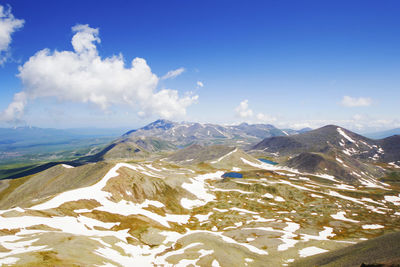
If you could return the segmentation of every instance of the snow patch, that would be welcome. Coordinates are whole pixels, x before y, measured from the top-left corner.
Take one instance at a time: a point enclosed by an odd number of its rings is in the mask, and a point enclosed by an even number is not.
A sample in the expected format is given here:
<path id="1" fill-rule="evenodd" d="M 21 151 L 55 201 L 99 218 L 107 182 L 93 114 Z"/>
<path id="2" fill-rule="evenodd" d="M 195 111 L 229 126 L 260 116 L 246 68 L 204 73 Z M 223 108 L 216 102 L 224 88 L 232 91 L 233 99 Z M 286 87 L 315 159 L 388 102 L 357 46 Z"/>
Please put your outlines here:
<path id="1" fill-rule="evenodd" d="M 227 157 L 236 152 L 237 152 L 238 149 L 236 147 L 234 150 L 221 157 L 215 161 L 209 162 L 213 164 L 214 164 L 221 161 L 222 160 Z"/>
<path id="2" fill-rule="evenodd" d="M 338 127 L 337 130 L 339 133 L 340 134 L 349 141 L 353 143 L 355 143 L 355 141 L 346 134 L 342 129 Z"/>
<path id="3" fill-rule="evenodd" d="M 314 246 L 310 246 L 312 247 L 309 247 L 299 250 L 299 253 L 300 257 L 306 257 L 322 253 L 329 251 L 324 249 L 322 249 Z"/>
<path id="4" fill-rule="evenodd" d="M 65 164 L 60 164 L 63 166 L 61 167 L 68 168 L 75 168 L 73 166 Z"/>
<path id="5" fill-rule="evenodd" d="M 368 225 L 362 225 L 362 228 L 365 229 L 379 229 L 384 228 L 384 226 L 376 224 L 372 224 Z"/>
<path id="6" fill-rule="evenodd" d="M 183 183 L 181 188 L 183 188 L 191 193 L 196 196 L 197 199 L 193 200 L 185 198 L 181 198 L 181 206 L 187 209 L 192 209 L 193 207 L 197 207 L 202 206 L 211 201 L 215 200 L 217 198 L 212 194 L 208 193 L 206 186 L 205 180 L 212 179 L 220 179 L 223 173 L 222 171 L 217 171 L 219 172 L 202 175 L 197 176 L 193 178 L 189 178 L 191 183 Z"/>
<path id="7" fill-rule="evenodd" d="M 389 202 L 392 202 L 394 205 L 399 206 L 400 204 L 400 193 L 398 198 L 398 196 L 384 196 L 384 199 Z"/>
<path id="8" fill-rule="evenodd" d="M 343 216 L 347 213 L 343 211 L 339 211 L 338 213 L 331 215 L 330 216 L 335 219 L 338 220 L 339 220 L 350 222 L 357 223 L 360 221 L 349 219 Z"/>

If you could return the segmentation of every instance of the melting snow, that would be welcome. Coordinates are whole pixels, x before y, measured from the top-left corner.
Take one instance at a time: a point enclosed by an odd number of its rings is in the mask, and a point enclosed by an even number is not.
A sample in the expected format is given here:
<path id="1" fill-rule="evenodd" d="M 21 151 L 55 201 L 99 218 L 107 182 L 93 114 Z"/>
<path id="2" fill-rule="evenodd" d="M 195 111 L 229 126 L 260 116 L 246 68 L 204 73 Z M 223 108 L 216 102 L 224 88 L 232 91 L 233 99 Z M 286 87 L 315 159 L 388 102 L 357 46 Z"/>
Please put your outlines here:
<path id="1" fill-rule="evenodd" d="M 247 160 L 243 158 L 240 159 L 244 162 L 244 163 L 257 168 L 261 169 L 272 170 L 276 170 L 277 168 L 270 164 L 264 163 L 265 162 L 257 161 L 260 163 L 255 163 Z"/>
<path id="2" fill-rule="evenodd" d="M 379 229 L 384 228 L 384 226 L 376 224 L 372 224 L 368 225 L 363 225 L 362 228 L 365 229 Z"/>
<path id="3" fill-rule="evenodd" d="M 322 253 L 329 251 L 324 249 L 322 249 L 314 246 L 310 246 L 312 247 L 309 247 L 299 250 L 299 253 L 300 257 L 306 257 Z"/>
<path id="4" fill-rule="evenodd" d="M 393 203 L 393 204 L 398 206 L 399 204 L 400 206 L 400 197 L 397 196 L 384 196 L 385 200 Z M 398 195 L 400 196 L 400 194 Z"/>
<path id="5" fill-rule="evenodd" d="M 329 227 L 324 227 L 324 230 L 319 232 L 319 235 L 317 236 L 305 234 L 301 234 L 304 241 L 315 240 L 329 240 L 328 237 L 333 237 L 336 235 L 334 234 L 333 233 L 333 228 Z"/>
<path id="6" fill-rule="evenodd" d="M 388 163 L 388 164 L 396 168 L 400 168 L 400 166 L 396 165 L 395 162 L 392 162 Z"/>
<path id="7" fill-rule="evenodd" d="M 77 209 L 73 211 L 76 213 L 80 213 L 91 212 L 91 210 L 85 208 L 83 209 Z"/>
<path id="8" fill-rule="evenodd" d="M 341 163 L 343 164 L 344 163 L 340 158 L 336 157 L 336 160 Z"/>
<path id="9" fill-rule="evenodd" d="M 236 152 L 237 152 L 237 148 L 234 149 L 234 150 L 228 153 L 215 161 L 209 162 L 213 164 L 219 162 L 230 155 Z"/>
<path id="10" fill-rule="evenodd" d="M 211 266 L 214 267 L 220 267 L 220 264 L 219 263 L 215 258 L 212 262 Z"/>
<path id="11" fill-rule="evenodd" d="M 356 188 L 350 185 L 342 184 L 337 185 L 336 183 L 335 187 L 339 189 L 346 190 L 355 191 L 356 189 Z"/>
<path id="12" fill-rule="evenodd" d="M 292 233 L 298 230 L 299 228 L 300 230 L 300 225 L 296 223 L 292 222 L 287 222 L 287 226 L 282 230 L 290 232 Z"/>
<path id="13" fill-rule="evenodd" d="M 348 136 L 342 129 L 338 127 L 337 130 L 339 133 L 340 134 L 349 141 L 353 143 L 355 143 L 355 141 Z"/>
<path id="14" fill-rule="evenodd" d="M 0 259 L 0 264 L 3 265 L 3 264 L 10 265 L 15 264 L 18 260 L 19 262 L 19 258 L 11 257 L 6 257 L 8 258 L 4 258 Z"/>
<path id="15" fill-rule="evenodd" d="M 343 216 L 347 213 L 343 211 L 341 211 L 336 214 L 331 215 L 331 217 L 337 220 L 347 221 L 349 222 L 358 223 L 359 221 L 346 218 Z"/>
<path id="16" fill-rule="evenodd" d="M 214 208 L 213 209 L 219 212 L 227 212 L 230 210 L 226 209 L 222 209 Z"/>
<path id="17" fill-rule="evenodd" d="M 197 199 L 193 200 L 185 198 L 181 198 L 181 204 L 183 208 L 189 209 L 200 206 L 204 205 L 209 202 L 215 200 L 216 197 L 212 194 L 208 193 L 206 187 L 205 180 L 210 179 L 219 179 L 223 173 L 222 171 L 217 171 L 219 172 L 202 175 L 197 176 L 189 179 L 192 183 L 182 183 L 182 187 L 197 197 Z"/>
<path id="18" fill-rule="evenodd" d="M 94 185 L 87 187 L 77 189 L 64 192 L 56 196 L 50 200 L 38 205 L 31 207 L 31 209 L 38 210 L 43 210 L 50 209 L 58 207 L 64 203 L 84 199 L 93 199 L 101 201 L 104 200 L 108 201 L 107 198 L 111 196 L 111 194 L 102 190 L 110 179 L 119 175 L 117 172 L 118 168 L 125 167 L 130 168 L 137 171 L 136 167 L 129 164 L 123 163 L 117 163 L 104 177 L 104 178 Z"/>
<path id="19" fill-rule="evenodd" d="M 259 213 L 255 212 L 239 208 L 235 207 L 234 207 L 229 210 L 231 210 L 245 213 L 252 214 L 257 214 Z"/>
<path id="20" fill-rule="evenodd" d="M 316 174 L 315 176 L 326 179 L 336 182 L 337 182 L 337 181 L 334 176 L 326 174 Z"/>
<path id="21" fill-rule="evenodd" d="M 65 168 L 73 168 L 75 167 L 65 164 L 60 164 Z"/>
<path id="22" fill-rule="evenodd" d="M 203 222 L 208 220 L 209 218 L 213 213 L 214 212 L 209 212 L 209 213 L 205 215 L 199 214 L 194 215 L 194 217 L 195 217 L 200 221 L 198 222 Z"/>
<path id="23" fill-rule="evenodd" d="M 335 191 L 329 190 L 329 191 L 328 195 L 335 196 L 333 197 L 338 197 L 343 199 L 351 201 L 356 203 L 359 204 L 363 205 L 364 203 L 355 198 L 350 197 L 342 195 Z"/>
<path id="24" fill-rule="evenodd" d="M 63 204 L 63 203 L 85 199 L 94 199 L 102 205 L 94 209 L 125 216 L 134 215 L 143 215 L 156 221 L 165 226 L 169 227 L 168 221 L 182 223 L 186 223 L 190 216 L 188 215 L 178 215 L 166 214 L 166 216 L 161 216 L 148 210 L 142 209 L 152 205 L 159 208 L 164 206 L 163 204 L 157 201 L 146 200 L 143 204 L 137 204 L 123 200 L 117 203 L 109 200 L 111 193 L 102 190 L 110 179 L 119 175 L 117 170 L 122 167 L 126 167 L 135 170 L 144 168 L 137 166 L 139 167 L 124 163 L 117 163 L 104 177 L 104 178 L 94 185 L 69 191 L 67 191 L 56 196 L 52 199 L 43 203 L 32 207 L 31 209 L 38 210 L 43 210 L 56 208 Z"/>
<path id="25" fill-rule="evenodd" d="M 325 197 L 315 194 L 314 195 L 312 192 L 311 197 L 318 198 L 323 198 Z"/>
<path id="26" fill-rule="evenodd" d="M 270 198 L 271 199 L 275 197 L 273 195 L 269 193 L 265 193 L 262 197 Z"/>

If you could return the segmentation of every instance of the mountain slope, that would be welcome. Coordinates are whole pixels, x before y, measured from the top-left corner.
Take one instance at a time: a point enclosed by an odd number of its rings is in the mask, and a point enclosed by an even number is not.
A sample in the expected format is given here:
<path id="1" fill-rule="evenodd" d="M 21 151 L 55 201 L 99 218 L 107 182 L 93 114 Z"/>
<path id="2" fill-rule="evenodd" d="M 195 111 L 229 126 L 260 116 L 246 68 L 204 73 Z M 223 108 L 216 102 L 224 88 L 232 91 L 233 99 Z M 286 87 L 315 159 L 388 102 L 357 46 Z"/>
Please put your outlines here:
<path id="1" fill-rule="evenodd" d="M 359 182 L 365 184 L 371 183 L 377 184 L 376 178 L 383 176 L 385 172 L 380 167 L 375 165 L 379 162 L 383 162 L 396 164 L 400 159 L 400 136 L 389 137 L 381 140 L 373 140 L 362 136 L 340 127 L 333 125 L 329 125 L 321 128 L 297 135 L 273 137 L 265 139 L 253 147 L 254 151 L 260 151 L 267 154 L 284 158 L 284 164 L 289 167 L 297 169 L 304 172 L 326 174 L 332 175 L 340 180 Z"/>
<path id="2" fill-rule="evenodd" d="M 122 159 L 128 160 L 143 159 L 147 157 L 149 157 L 150 153 L 134 142 L 130 142 L 127 140 L 121 140 L 123 141 L 119 141 L 115 142 L 107 147 L 101 152 L 94 157 L 98 157 L 101 153 L 101 157 L 96 161 L 103 160 L 124 160 Z"/>
<path id="3" fill-rule="evenodd" d="M 302 267 L 315 266 L 327 267 L 332 266 L 350 267 L 355 266 L 363 266 L 360 264 L 371 264 L 371 266 L 385 266 L 389 267 L 400 266 L 400 232 L 388 234 L 382 236 L 347 247 L 339 250 L 336 250 L 296 262 L 290 266 Z"/>
<path id="4" fill-rule="evenodd" d="M 400 135 L 393 135 L 395 136 L 388 137 L 377 141 L 378 145 L 383 148 L 384 153 L 381 153 L 380 158 L 383 162 L 396 162 L 396 163 L 400 162 Z"/>
<path id="5" fill-rule="evenodd" d="M 339 163 L 333 160 L 328 159 L 324 154 L 320 153 L 314 153 L 306 152 L 300 154 L 297 156 L 288 160 L 286 164 L 288 167 L 296 169 L 302 172 L 320 174 L 327 174 L 331 175 L 335 177 L 340 177 L 340 179 L 349 181 L 356 180 L 350 172 L 345 170 Z"/>
<path id="6" fill-rule="evenodd" d="M 154 153 L 170 151 L 176 150 L 179 147 L 189 146 L 192 144 L 210 145 L 217 144 L 223 144 L 239 146 L 244 146 L 258 141 L 267 136 L 283 135 L 285 133 L 271 125 L 258 124 L 252 125 L 245 123 L 235 126 L 223 126 L 212 124 L 188 123 L 180 123 L 164 120 L 158 120 L 139 129 L 129 131 L 100 151 L 93 155 L 81 158 L 78 162 L 95 162 L 105 160 L 141 160 L 147 158 Z"/>
<path id="7" fill-rule="evenodd" d="M 288 136 L 283 136 L 267 138 L 262 141 L 253 147 L 253 149 L 262 150 L 266 150 L 270 152 L 278 152 L 281 154 L 292 154 L 298 152 L 317 152 L 321 151 L 327 147 L 332 146 L 341 149 L 346 148 L 350 151 L 354 149 L 360 150 L 359 146 L 364 147 L 370 145 L 375 145 L 374 141 L 340 127 L 333 125 L 329 125 L 321 128 L 296 135 Z"/>
<path id="8" fill-rule="evenodd" d="M 379 140 L 373 140 L 360 135 L 335 125 L 329 125 L 321 128 L 297 135 L 289 136 L 283 136 L 267 138 L 254 146 L 253 150 L 260 150 L 271 153 L 278 153 L 282 156 L 305 152 L 323 152 L 327 150 L 334 150 L 352 157 L 367 160 L 388 162 L 400 160 L 400 136 L 394 136 Z"/>
<path id="9" fill-rule="evenodd" d="M 195 143 L 204 145 L 221 144 L 231 144 L 244 145 L 257 142 L 266 137 L 284 135 L 284 133 L 280 130 L 271 125 L 261 124 L 254 124 L 252 125 L 245 123 L 233 126 L 224 126 L 213 124 L 205 124 L 186 122 L 179 123 L 166 120 L 158 120 L 139 129 L 126 132 L 123 137 L 131 138 L 144 137 L 152 137 L 171 142 L 176 145 L 185 146 Z"/>
<path id="10" fill-rule="evenodd" d="M 88 186 L 98 181 L 99 177 L 104 176 L 105 174 L 112 165 L 102 162 L 94 164 L 88 164 L 77 167 L 73 167 L 69 165 L 59 164 L 36 174 L 13 180 L 0 180 L 0 184 L 4 185 L 5 189 L 0 191 L 0 209 L 9 209 L 16 206 L 23 207 L 29 206 L 37 200 L 46 198 L 65 191 L 78 188 L 84 186 Z"/>
<path id="11" fill-rule="evenodd" d="M 139 160 L 150 159 L 154 154 L 158 152 L 175 150 L 176 146 L 171 143 L 170 142 L 151 137 L 140 137 L 122 136 L 114 141 L 106 147 L 94 155 L 89 156 L 80 158 L 80 159 L 76 161 L 80 163 L 85 162 L 95 162 L 107 160 L 111 160 L 115 161 L 120 160 Z"/>
<path id="12" fill-rule="evenodd" d="M 142 266 L 189 266 L 282 266 L 309 254 L 309 247 L 317 248 L 317 252 L 332 250 L 349 246 L 349 242 L 360 242 L 360 238 L 370 238 L 400 229 L 399 187 L 388 185 L 385 189 L 345 185 L 341 182 L 324 179 L 316 176 L 292 171 L 278 165 L 271 168 L 262 164 L 242 164 L 240 172 L 244 175 L 241 179 L 221 177 L 225 170 L 236 167 L 234 160 L 247 156 L 239 149 L 226 148 L 223 152 L 229 152 L 217 159 L 211 159 L 207 161 L 215 169 L 203 168 L 198 165 L 173 165 L 166 160 L 144 161 L 130 164 L 101 162 L 73 168 L 60 165 L 32 176 L 14 180 L 0 181 L 1 208 L 9 210 L 0 210 L 0 264 L 16 266 L 131 266 L 133 262 Z M 229 168 L 218 169 L 218 164 L 230 164 Z M 193 150 L 206 148 L 192 147 Z"/>
<path id="13" fill-rule="evenodd" d="M 285 164 L 287 166 L 291 168 L 296 169 L 302 172 L 318 174 L 327 174 L 339 180 L 354 183 L 360 183 L 366 185 L 370 184 L 373 186 L 380 184 L 377 177 L 382 177 L 385 173 L 382 169 L 374 165 L 364 163 L 347 155 L 343 154 L 328 152 L 323 153 L 311 152 L 304 152 L 289 159 Z"/>
<path id="14" fill-rule="evenodd" d="M 239 148 L 235 147 L 225 146 L 221 145 L 207 146 L 206 147 L 199 145 L 191 145 L 172 154 L 165 160 L 178 164 L 183 165 L 193 165 L 201 163 L 205 163 L 213 168 L 218 169 L 239 170 L 243 168 L 250 168 L 253 166 L 263 165 L 263 163 L 253 157 L 254 156 L 249 155 Z"/>
<path id="15" fill-rule="evenodd" d="M 202 162 L 213 160 L 221 157 L 227 154 L 235 149 L 234 147 L 225 146 L 221 145 L 207 146 L 205 147 L 200 145 L 194 144 L 183 149 L 179 150 L 168 157 L 166 160 L 183 164 L 196 164 Z"/>

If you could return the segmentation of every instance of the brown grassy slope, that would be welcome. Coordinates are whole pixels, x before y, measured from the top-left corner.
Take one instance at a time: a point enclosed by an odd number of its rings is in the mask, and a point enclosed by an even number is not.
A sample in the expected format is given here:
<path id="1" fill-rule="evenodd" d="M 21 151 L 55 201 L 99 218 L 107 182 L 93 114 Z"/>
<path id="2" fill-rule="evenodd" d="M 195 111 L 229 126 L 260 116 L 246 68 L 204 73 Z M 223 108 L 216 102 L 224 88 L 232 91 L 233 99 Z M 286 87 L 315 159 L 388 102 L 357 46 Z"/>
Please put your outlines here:
<path id="1" fill-rule="evenodd" d="M 339 266 L 343 267 L 352 266 L 359 266 L 363 263 L 369 264 L 378 263 L 387 263 L 400 264 L 400 232 L 388 234 L 369 240 L 341 249 L 310 257 L 297 261 L 290 266 L 302 267 L 321 266 L 328 267 Z"/>
<path id="2" fill-rule="evenodd" d="M 74 189 L 91 185 L 100 180 L 112 166 L 112 164 L 101 162 L 97 163 L 89 164 L 73 168 L 64 168 L 63 166 L 59 165 L 53 167 L 34 175 L 18 179 L 11 180 L 7 180 L 9 186 L 0 192 L 0 209 L 9 209 L 17 206 L 24 207 L 28 207 L 34 204 L 39 204 L 34 202 L 35 199 L 44 199 L 55 194 Z"/>

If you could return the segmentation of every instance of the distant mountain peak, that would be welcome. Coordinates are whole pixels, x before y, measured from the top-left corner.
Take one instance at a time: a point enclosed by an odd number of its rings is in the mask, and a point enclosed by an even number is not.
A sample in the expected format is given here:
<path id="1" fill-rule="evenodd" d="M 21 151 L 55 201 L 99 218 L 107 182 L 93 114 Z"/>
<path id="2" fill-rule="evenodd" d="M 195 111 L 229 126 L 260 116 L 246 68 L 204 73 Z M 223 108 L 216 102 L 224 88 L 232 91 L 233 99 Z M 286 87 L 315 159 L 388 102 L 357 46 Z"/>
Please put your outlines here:
<path id="1" fill-rule="evenodd" d="M 313 130 L 313 129 L 309 127 L 304 127 L 306 128 L 303 128 L 297 131 L 300 133 L 303 133 Z"/>
<path id="2" fill-rule="evenodd" d="M 174 127 L 175 123 L 171 121 L 163 119 L 159 119 L 147 125 L 140 129 L 142 129 L 147 130 L 157 128 L 155 129 L 160 129 L 167 130 L 173 127 Z"/>
<path id="3" fill-rule="evenodd" d="M 267 137 L 283 135 L 285 134 L 279 129 L 271 125 L 263 124 L 253 124 L 243 123 L 239 125 L 234 125 L 226 126 L 208 123 L 204 124 L 193 122 L 175 122 L 163 119 L 159 119 L 141 128 L 130 131 L 124 134 L 123 138 L 135 138 L 139 136 L 149 136 L 171 142 L 181 147 L 196 143 L 204 145 L 221 144 L 226 144 L 244 146 L 256 143 Z"/>

